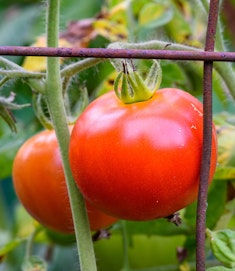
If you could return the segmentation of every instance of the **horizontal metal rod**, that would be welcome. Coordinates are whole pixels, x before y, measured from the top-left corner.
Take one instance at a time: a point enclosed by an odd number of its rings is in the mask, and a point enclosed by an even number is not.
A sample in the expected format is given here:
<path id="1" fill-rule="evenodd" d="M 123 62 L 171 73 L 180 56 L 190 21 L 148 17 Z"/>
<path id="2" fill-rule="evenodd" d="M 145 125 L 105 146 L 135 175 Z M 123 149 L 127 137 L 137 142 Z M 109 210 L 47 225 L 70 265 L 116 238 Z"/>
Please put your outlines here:
<path id="1" fill-rule="evenodd" d="M 29 56 L 69 57 L 83 57 L 106 58 L 122 58 L 145 59 L 158 59 L 181 60 L 187 60 L 210 61 L 218 61 L 231 62 L 235 61 L 235 52 L 211 52 L 199 50 L 193 51 L 171 50 L 163 49 L 165 50 L 153 50 L 131 49 L 115 49 L 93 48 L 83 48 L 79 49 L 71 48 L 59 48 L 37 47 L 15 46 L 0 46 L 0 55 Z"/>

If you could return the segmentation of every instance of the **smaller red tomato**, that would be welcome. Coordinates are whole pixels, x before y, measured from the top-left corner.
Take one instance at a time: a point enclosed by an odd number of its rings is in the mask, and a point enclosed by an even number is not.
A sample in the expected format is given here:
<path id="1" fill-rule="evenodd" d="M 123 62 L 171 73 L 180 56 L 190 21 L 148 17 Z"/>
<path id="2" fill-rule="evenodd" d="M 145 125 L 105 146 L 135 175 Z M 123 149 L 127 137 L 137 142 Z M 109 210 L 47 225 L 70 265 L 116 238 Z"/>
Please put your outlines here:
<path id="1" fill-rule="evenodd" d="M 27 211 L 37 220 L 43 225 L 54 230 L 65 233 L 70 233 L 74 232 L 72 217 L 63 168 L 59 149 L 56 136 L 54 131 L 45 130 L 33 136 L 24 143 L 19 150 L 15 158 L 13 166 L 13 180 L 16 193 L 19 199 Z M 86 202 L 87 211 L 91 230 L 97 230 L 108 226 L 118 220 L 101 212 Z"/>

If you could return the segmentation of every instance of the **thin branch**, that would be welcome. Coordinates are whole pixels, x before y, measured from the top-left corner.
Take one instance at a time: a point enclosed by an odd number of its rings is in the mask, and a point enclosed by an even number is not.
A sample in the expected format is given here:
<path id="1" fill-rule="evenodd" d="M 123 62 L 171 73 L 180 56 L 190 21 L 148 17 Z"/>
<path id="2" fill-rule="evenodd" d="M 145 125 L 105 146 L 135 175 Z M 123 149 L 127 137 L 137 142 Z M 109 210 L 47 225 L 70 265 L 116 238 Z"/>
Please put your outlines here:
<path id="1" fill-rule="evenodd" d="M 40 78 L 45 77 L 45 74 L 36 72 L 35 73 L 33 72 L 24 71 L 16 70 L 1 70 L 0 68 L 0 75 L 4 76 L 11 79 L 22 78 Z"/>

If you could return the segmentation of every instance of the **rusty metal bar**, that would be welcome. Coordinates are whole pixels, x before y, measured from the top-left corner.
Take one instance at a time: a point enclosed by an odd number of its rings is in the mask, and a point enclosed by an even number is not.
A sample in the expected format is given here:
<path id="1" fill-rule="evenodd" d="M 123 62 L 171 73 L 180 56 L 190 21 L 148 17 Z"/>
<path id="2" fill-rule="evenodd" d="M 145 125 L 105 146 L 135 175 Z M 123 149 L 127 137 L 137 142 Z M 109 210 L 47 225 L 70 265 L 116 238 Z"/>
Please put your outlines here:
<path id="1" fill-rule="evenodd" d="M 205 240 L 206 218 L 207 201 L 208 187 L 208 182 L 210 171 L 211 150 L 212 144 L 212 77 L 213 63 L 210 59 L 204 62 L 203 87 L 203 145 L 201 165 L 200 180 L 198 199 L 197 211 L 196 234 L 197 243 L 196 252 L 196 271 L 205 271 L 205 265 L 206 261 L 205 254 Z M 211 0 L 210 4 L 208 22 L 206 38 L 205 47 L 205 51 L 210 52 L 214 50 L 215 38 L 217 23 L 219 7 L 219 0 Z"/>
<path id="2" fill-rule="evenodd" d="M 0 46 L 0 55 L 32 56 L 67 57 L 83 57 L 106 58 L 122 58 L 145 59 L 158 59 L 181 60 L 188 60 L 211 61 L 216 61 L 231 62 L 235 61 L 235 52 L 217 52 L 197 50 L 187 51 L 162 49 L 164 50 L 152 50 L 130 49 L 116 49 L 94 48 L 82 48 L 78 49 L 74 48 L 60 48 L 36 47 L 14 46 Z"/>

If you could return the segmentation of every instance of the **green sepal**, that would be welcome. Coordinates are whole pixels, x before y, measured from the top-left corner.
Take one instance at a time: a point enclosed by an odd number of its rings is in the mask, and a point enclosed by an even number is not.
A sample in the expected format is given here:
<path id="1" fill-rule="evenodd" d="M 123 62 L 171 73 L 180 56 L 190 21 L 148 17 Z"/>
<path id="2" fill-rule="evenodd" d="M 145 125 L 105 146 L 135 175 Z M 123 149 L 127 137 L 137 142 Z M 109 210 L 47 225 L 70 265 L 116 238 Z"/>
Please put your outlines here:
<path id="1" fill-rule="evenodd" d="M 0 104 L 0 115 L 5 121 L 8 125 L 10 127 L 11 131 L 16 133 L 17 131 L 16 124 L 15 124 L 16 122 L 14 117 L 10 110 L 9 110 L 5 107 Z"/>
<path id="2" fill-rule="evenodd" d="M 145 80 L 143 80 L 141 75 L 132 67 L 132 70 L 130 71 L 127 64 L 123 64 L 123 70 L 119 72 L 115 80 L 114 85 L 114 89 L 117 96 L 121 101 L 127 104 L 144 101 L 149 100 L 153 96 L 155 92 L 159 87 L 161 83 L 162 75 L 161 69 L 158 61 L 154 60 Z"/>
<path id="3" fill-rule="evenodd" d="M 89 103 L 89 96 L 88 91 L 86 87 L 81 85 L 77 90 L 77 84 L 76 86 L 76 91 L 77 93 L 75 101 L 70 97 L 68 92 L 66 91 L 64 94 L 64 101 L 67 118 L 67 121 L 69 125 L 73 125 Z"/>
<path id="4" fill-rule="evenodd" d="M 114 83 L 114 90 L 117 96 L 122 102 L 126 103 L 130 103 L 130 100 L 133 95 L 133 93 L 131 93 L 131 89 L 128 83 L 128 79 L 126 74 L 125 73 L 121 71 L 118 75 Z M 121 87 L 119 91 L 119 86 L 121 80 Z"/>
<path id="5" fill-rule="evenodd" d="M 152 90 L 155 91 L 160 87 L 162 79 L 162 70 L 160 64 L 160 62 L 156 60 L 153 60 L 153 63 L 145 80 L 146 85 Z"/>
<path id="6" fill-rule="evenodd" d="M 135 71 L 132 72 L 134 73 L 131 73 L 127 74 L 128 82 L 129 82 L 128 86 L 130 86 L 131 90 L 133 96 L 129 97 L 131 98 L 129 103 L 139 102 L 143 101 L 148 100 L 153 96 L 154 92 L 154 91 L 149 88 L 145 83 L 141 76 Z"/>
<path id="7" fill-rule="evenodd" d="M 53 129 L 53 124 L 50 116 L 49 111 L 47 104 L 45 95 L 43 95 L 39 93 L 33 93 L 32 99 L 32 103 L 34 111 L 38 119 L 44 128 L 51 130 Z"/>

